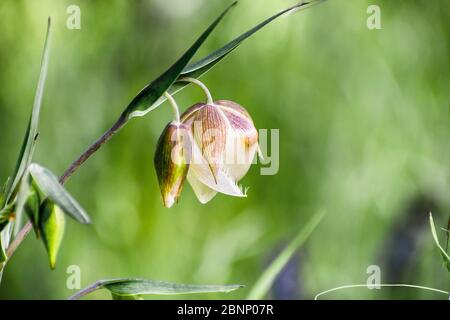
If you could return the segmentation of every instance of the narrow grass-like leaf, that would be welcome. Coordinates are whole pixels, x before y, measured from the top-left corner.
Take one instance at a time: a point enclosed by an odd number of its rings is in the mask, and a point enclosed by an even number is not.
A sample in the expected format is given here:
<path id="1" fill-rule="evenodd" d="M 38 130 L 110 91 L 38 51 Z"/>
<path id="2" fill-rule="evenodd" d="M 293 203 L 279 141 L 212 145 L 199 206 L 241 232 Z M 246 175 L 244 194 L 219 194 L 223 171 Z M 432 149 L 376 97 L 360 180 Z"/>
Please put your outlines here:
<path id="1" fill-rule="evenodd" d="M 128 119 L 136 116 L 142 116 L 151 111 L 152 106 L 170 87 L 172 85 L 200 47 L 222 19 L 231 8 L 236 5 L 237 1 L 232 4 L 210 25 L 194 43 L 173 65 L 155 80 L 141 90 L 135 98 L 133 99 L 124 112 L 124 114 Z"/>
<path id="2" fill-rule="evenodd" d="M 445 265 L 449 272 L 450 272 L 450 257 L 440 244 L 435 227 L 434 221 L 432 215 L 432 214 L 430 211 L 429 217 L 431 230 L 433 238 L 440 252 L 443 259 Z"/>
<path id="3" fill-rule="evenodd" d="M 83 224 L 87 224 L 90 223 L 90 218 L 81 206 L 76 201 L 59 182 L 57 177 L 49 170 L 35 163 L 30 165 L 30 173 L 34 181 L 41 192 L 56 204 L 67 214 L 77 221 Z"/>
<path id="4" fill-rule="evenodd" d="M 46 37 L 44 47 L 39 78 L 34 100 L 32 112 L 19 156 L 12 178 L 10 179 L 6 189 L 6 198 L 5 202 L 8 203 L 14 196 L 18 189 L 21 180 L 32 160 L 32 157 L 37 136 L 39 117 L 46 78 L 47 74 L 50 49 L 51 27 L 51 20 L 49 17 Z"/>
<path id="5" fill-rule="evenodd" d="M 199 285 L 179 284 L 161 281 L 142 279 L 119 279 L 115 280 L 107 280 L 102 286 L 115 294 L 123 296 L 126 295 L 135 295 L 152 294 L 165 295 L 186 294 L 201 293 L 224 292 L 230 292 L 243 287 L 242 285 Z"/>
<path id="6" fill-rule="evenodd" d="M 222 292 L 226 293 L 245 287 L 242 285 L 200 285 L 180 284 L 168 282 L 144 279 L 136 278 L 120 278 L 116 279 L 110 279 L 100 280 L 91 285 L 86 288 L 81 290 L 69 298 L 69 300 L 76 300 L 90 293 L 100 289 L 105 289 L 109 290 L 115 299 L 139 299 L 139 296 L 147 294 L 164 295 L 192 294 L 201 293 L 213 293 Z"/>
<path id="7" fill-rule="evenodd" d="M 270 17 L 241 35 L 231 41 L 224 46 L 211 53 L 198 61 L 189 65 L 181 72 L 180 77 L 190 77 L 195 78 L 199 77 L 209 70 L 218 62 L 225 57 L 236 48 L 245 40 L 274 20 L 280 17 L 295 11 L 306 9 L 314 5 L 324 1 L 325 0 L 314 0 L 307 2 L 301 2 L 289 8 L 283 10 Z"/>
<path id="8" fill-rule="evenodd" d="M 293 6 L 283 10 L 270 17 L 241 35 L 231 41 L 224 46 L 216 50 L 200 60 L 185 67 L 180 74 L 178 80 L 184 77 L 199 78 L 213 67 L 235 49 L 244 41 L 261 29 L 273 21 L 280 17 L 299 10 L 303 10 L 320 3 L 326 0 L 314 0 L 306 2 L 301 2 Z M 169 90 L 170 94 L 175 94 L 188 85 L 186 82 L 175 82 Z M 151 109 L 153 109 L 163 103 L 167 99 L 162 95 L 154 104 Z"/>
<path id="9" fill-rule="evenodd" d="M 293 255 L 303 244 L 309 237 L 316 228 L 324 216 L 324 212 L 320 211 L 315 214 L 298 234 L 279 255 L 269 266 L 263 273 L 251 290 L 248 296 L 248 299 L 255 300 L 264 298 L 270 289 L 274 281 L 283 268 L 289 261 Z"/>

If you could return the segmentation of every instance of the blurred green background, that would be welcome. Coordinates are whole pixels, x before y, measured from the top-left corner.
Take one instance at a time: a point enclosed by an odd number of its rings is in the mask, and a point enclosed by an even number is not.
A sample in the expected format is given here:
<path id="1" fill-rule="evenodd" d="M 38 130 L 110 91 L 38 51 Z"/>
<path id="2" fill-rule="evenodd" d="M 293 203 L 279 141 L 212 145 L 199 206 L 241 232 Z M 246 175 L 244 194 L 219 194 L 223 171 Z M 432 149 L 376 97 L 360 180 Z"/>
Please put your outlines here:
<path id="1" fill-rule="evenodd" d="M 259 165 L 253 166 L 242 183 L 250 188 L 247 199 L 219 195 L 206 205 L 201 205 L 188 185 L 184 188 L 179 204 L 166 210 L 161 202 L 152 160 L 158 136 L 172 115 L 167 103 L 145 117 L 132 120 L 115 138 L 84 165 L 66 186 L 93 218 L 93 226 L 82 226 L 69 219 L 56 270 L 50 272 L 43 245 L 31 234 L 8 264 L 0 288 L 1 299 L 64 299 L 74 292 L 66 288 L 67 266 L 80 266 L 83 287 L 99 279 L 115 277 L 140 277 L 184 283 L 212 284 L 239 283 L 248 287 L 232 293 L 170 297 L 244 299 L 267 265 L 315 212 L 324 209 L 327 215 L 305 245 L 282 272 L 268 298 L 278 299 L 309 299 L 321 291 L 342 285 L 366 283 L 368 265 L 380 265 L 382 283 L 408 283 L 450 290 L 449 276 L 433 243 L 428 224 L 428 211 L 433 210 L 437 225 L 445 227 L 450 209 L 449 78 L 449 37 L 450 5 L 448 1 L 406 0 L 388 1 L 330 0 L 320 5 L 278 20 L 256 34 L 202 78 L 216 99 L 231 99 L 248 108 L 258 128 L 280 128 L 280 171 L 274 176 L 261 176 Z M 30 112 L 38 76 L 47 18 L 52 15 L 54 26 L 49 71 L 41 116 L 40 135 L 34 160 L 60 173 L 94 140 L 109 127 L 137 92 L 173 63 L 229 2 L 216 0 L 58 1 L 4 0 L 0 2 L 0 180 L 4 181 L 13 170 Z M 198 58 L 219 47 L 272 14 L 295 3 L 287 0 L 242 0 L 199 51 Z M 373 299 L 392 298 L 447 298 L 441 294 L 410 289 L 370 290 L 359 288 L 333 293 L 323 298 Z M 369 30 L 366 26 L 368 4 L 377 4 L 381 7 L 382 30 Z M 183 109 L 203 99 L 199 89 L 191 86 L 175 97 Z M 81 7 L 81 30 L 66 29 L 67 7 L 73 3 Z M 110 298 L 106 291 L 98 291 L 88 298 Z M 168 297 L 146 296 L 151 299 Z"/>

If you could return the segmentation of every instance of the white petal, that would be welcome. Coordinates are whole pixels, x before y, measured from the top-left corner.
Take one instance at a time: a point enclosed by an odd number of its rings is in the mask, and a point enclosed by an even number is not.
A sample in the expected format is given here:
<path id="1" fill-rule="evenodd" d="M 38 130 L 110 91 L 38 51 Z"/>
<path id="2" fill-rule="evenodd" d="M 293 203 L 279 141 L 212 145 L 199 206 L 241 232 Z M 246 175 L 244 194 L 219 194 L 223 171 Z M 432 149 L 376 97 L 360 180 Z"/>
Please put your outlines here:
<path id="1" fill-rule="evenodd" d="M 256 143 L 250 146 L 246 146 L 245 140 L 239 132 L 233 131 L 227 135 L 226 151 L 224 153 L 223 166 L 223 170 L 236 181 L 238 181 L 244 177 L 249 170 L 255 156 L 259 144 Z"/>
<path id="2" fill-rule="evenodd" d="M 218 192 L 214 190 L 202 183 L 197 179 L 195 175 L 190 172 L 188 172 L 187 179 L 197 197 L 202 204 L 204 204 L 210 201 L 217 193 Z"/>
<path id="3" fill-rule="evenodd" d="M 215 103 L 217 103 L 217 107 L 220 111 L 222 117 L 227 127 L 227 131 L 225 148 L 222 154 L 222 167 L 226 173 L 236 181 L 238 181 L 243 178 L 250 168 L 258 148 L 258 133 L 247 111 L 236 103 L 224 100 L 220 100 Z"/>
<path id="4" fill-rule="evenodd" d="M 200 150 L 196 143 L 192 143 L 192 157 L 190 162 L 189 173 L 195 176 L 199 181 L 215 191 L 234 196 L 242 197 L 246 196 L 239 186 L 237 185 L 236 180 L 231 177 L 222 167 L 219 167 L 216 173 L 214 175 L 210 166 L 202 155 Z"/>

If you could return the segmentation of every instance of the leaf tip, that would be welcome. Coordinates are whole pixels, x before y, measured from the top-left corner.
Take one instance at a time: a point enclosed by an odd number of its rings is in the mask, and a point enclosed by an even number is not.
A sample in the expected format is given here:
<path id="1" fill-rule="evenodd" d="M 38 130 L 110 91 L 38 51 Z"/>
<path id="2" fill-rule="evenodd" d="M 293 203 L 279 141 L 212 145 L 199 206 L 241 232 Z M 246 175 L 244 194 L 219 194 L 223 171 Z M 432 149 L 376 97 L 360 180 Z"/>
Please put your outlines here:
<path id="1" fill-rule="evenodd" d="M 240 284 L 236 284 L 234 285 L 229 285 L 228 291 L 227 289 L 225 292 L 228 293 L 236 290 L 245 288 L 247 286 Z"/>
<path id="2" fill-rule="evenodd" d="M 82 223 L 83 224 L 88 225 L 92 224 L 92 222 L 89 216 L 86 215 L 86 217 L 84 217 L 84 219 Z"/>

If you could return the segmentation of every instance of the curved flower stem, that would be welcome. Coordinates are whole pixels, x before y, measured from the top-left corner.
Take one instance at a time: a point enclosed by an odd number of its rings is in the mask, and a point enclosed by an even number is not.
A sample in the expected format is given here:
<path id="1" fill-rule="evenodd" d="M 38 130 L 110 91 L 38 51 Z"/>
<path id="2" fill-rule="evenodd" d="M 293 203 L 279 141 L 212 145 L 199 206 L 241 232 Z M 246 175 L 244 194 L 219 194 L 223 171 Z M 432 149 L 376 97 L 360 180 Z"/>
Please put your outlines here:
<path id="1" fill-rule="evenodd" d="M 180 115 L 178 106 L 176 102 L 172 96 L 166 91 L 164 94 L 164 95 L 167 99 L 171 105 L 174 112 L 175 118 L 175 119 L 179 124 L 180 122 Z"/>
<path id="2" fill-rule="evenodd" d="M 114 123 L 112 127 L 105 132 L 102 136 L 89 147 L 69 166 L 59 179 L 60 184 L 64 184 L 68 180 L 77 169 L 81 167 L 84 162 L 88 159 L 102 146 L 111 139 L 111 137 L 121 129 L 125 125 L 128 120 L 125 115 L 121 115 L 118 120 Z M 13 255 L 15 251 L 26 237 L 32 229 L 32 225 L 29 220 L 24 226 L 18 233 L 6 251 L 8 259 Z"/>
<path id="3" fill-rule="evenodd" d="M 187 82 L 192 83 L 200 87 L 204 92 L 207 98 L 207 104 L 213 104 L 213 99 L 210 92 L 206 86 L 206 85 L 197 79 L 188 77 L 185 77 L 178 79 L 177 82 Z"/>

